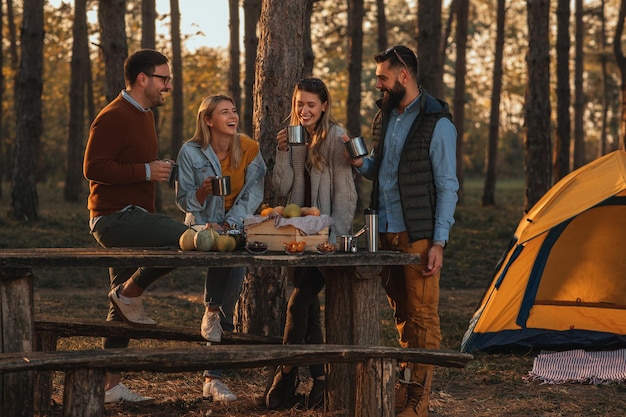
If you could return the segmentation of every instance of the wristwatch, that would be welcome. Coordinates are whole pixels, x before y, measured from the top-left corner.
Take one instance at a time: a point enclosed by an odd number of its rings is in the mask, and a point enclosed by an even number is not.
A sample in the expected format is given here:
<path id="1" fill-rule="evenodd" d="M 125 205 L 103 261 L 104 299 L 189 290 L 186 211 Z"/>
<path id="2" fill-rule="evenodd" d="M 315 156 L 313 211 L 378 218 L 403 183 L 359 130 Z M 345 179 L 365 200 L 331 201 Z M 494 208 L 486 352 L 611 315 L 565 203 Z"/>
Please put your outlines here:
<path id="1" fill-rule="evenodd" d="M 442 240 L 435 240 L 434 242 L 433 240 L 433 245 L 438 245 L 442 247 L 443 248 L 445 248 L 446 245 L 446 241 Z"/>

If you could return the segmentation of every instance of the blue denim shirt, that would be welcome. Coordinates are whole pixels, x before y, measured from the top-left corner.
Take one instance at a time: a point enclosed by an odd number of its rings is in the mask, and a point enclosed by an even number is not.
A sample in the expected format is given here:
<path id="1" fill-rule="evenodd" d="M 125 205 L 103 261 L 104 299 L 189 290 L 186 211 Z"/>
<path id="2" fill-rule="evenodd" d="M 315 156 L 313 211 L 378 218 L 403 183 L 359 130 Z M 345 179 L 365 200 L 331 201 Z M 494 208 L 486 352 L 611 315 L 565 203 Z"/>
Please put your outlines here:
<path id="1" fill-rule="evenodd" d="M 420 95 L 399 114 L 395 108 L 391 112 L 384 142 L 383 159 L 381 163 L 378 180 L 379 184 L 379 198 L 378 202 L 379 216 L 379 233 L 394 233 L 401 232 L 406 230 L 403 217 L 398 186 L 398 166 L 407 135 L 413 123 L 419 114 L 419 103 Z M 448 241 L 450 229 L 454 223 L 454 214 L 458 197 L 457 193 L 459 186 L 456 174 L 456 139 L 457 133 L 454 125 L 448 118 L 440 118 L 434 129 L 429 152 L 433 170 L 437 201 L 435 211 L 435 223 L 433 240 L 439 240 Z M 373 179 L 375 166 L 372 154 L 363 159 L 363 166 L 358 169 L 359 173 L 369 179 Z"/>
<path id="2" fill-rule="evenodd" d="M 224 197 L 209 195 L 203 205 L 196 199 L 196 192 L 206 177 L 222 175 L 220 161 L 210 145 L 205 150 L 196 142 L 185 142 L 181 148 L 177 160 L 179 166 L 178 179 L 176 183 L 176 203 L 180 210 L 186 213 L 185 223 L 189 225 L 212 223 L 222 224 L 226 221 L 231 227 L 235 226 L 243 230 L 243 221 L 248 215 L 253 214 L 263 200 L 264 190 L 264 179 L 266 167 L 260 150 L 251 163 L 246 167 L 240 167 L 245 170 L 245 178 L 243 188 L 237 196 L 232 208 L 225 213 Z"/>

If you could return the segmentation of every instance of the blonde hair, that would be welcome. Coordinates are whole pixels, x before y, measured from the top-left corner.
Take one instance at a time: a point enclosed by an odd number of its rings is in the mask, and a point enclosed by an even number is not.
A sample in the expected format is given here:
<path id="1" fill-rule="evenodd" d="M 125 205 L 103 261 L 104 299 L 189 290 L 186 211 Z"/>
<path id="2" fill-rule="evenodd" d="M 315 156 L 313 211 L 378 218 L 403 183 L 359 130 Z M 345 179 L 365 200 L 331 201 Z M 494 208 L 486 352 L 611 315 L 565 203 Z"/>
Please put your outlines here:
<path id="1" fill-rule="evenodd" d="M 212 136 L 210 127 L 205 123 L 204 118 L 208 117 L 210 118 L 217 107 L 222 101 L 228 101 L 235 106 L 234 100 L 230 97 L 225 95 L 213 95 L 205 98 L 200 105 L 197 113 L 196 126 L 196 130 L 194 134 L 189 140 L 189 142 L 197 142 L 203 149 L 207 149 L 212 142 Z M 231 164 L 233 168 L 238 168 L 241 163 L 243 151 L 241 147 L 240 134 L 236 133 L 233 137 L 230 149 Z"/>
<path id="2" fill-rule="evenodd" d="M 302 78 L 297 81 L 292 96 L 292 105 L 289 117 L 291 125 L 296 125 L 300 123 L 298 115 L 298 111 L 296 99 L 296 93 L 299 91 L 306 91 L 317 95 L 322 104 L 327 103 L 326 108 L 314 128 L 308 148 L 309 163 L 321 171 L 327 163 L 322 156 L 319 151 L 320 146 L 328 136 L 331 126 L 337 123 L 332 116 L 331 111 L 331 102 L 329 90 L 323 81 L 317 78 Z"/>

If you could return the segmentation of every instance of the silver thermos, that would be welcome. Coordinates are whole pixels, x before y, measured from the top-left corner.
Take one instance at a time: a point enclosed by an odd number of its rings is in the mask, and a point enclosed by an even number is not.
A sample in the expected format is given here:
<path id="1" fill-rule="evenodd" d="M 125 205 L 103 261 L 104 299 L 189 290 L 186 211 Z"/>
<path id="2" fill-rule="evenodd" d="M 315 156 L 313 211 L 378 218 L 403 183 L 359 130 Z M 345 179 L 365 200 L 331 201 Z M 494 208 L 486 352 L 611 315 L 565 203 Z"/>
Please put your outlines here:
<path id="1" fill-rule="evenodd" d="M 368 252 L 377 252 L 378 248 L 378 215 L 375 209 L 367 208 L 364 212 L 364 220 L 366 232 L 366 246 Z"/>

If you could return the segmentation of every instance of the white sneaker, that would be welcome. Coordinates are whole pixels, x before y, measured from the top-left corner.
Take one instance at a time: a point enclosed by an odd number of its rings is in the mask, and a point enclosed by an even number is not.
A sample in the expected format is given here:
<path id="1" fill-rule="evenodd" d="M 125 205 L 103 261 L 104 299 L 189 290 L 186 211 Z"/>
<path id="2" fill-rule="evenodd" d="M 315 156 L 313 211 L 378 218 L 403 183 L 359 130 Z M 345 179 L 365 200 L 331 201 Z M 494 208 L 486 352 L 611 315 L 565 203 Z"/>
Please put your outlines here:
<path id="1" fill-rule="evenodd" d="M 143 296 L 130 298 L 131 303 L 127 304 L 121 300 L 117 292 L 118 292 L 119 286 L 109 292 L 108 297 L 115 309 L 122 317 L 126 322 L 132 325 L 154 326 L 157 323 L 146 314 L 143 303 Z"/>
<path id="2" fill-rule="evenodd" d="M 237 399 L 236 395 L 232 393 L 228 387 L 218 378 L 214 378 L 209 381 L 205 381 L 203 385 L 203 397 L 211 399 L 214 401 L 236 401 Z"/>
<path id="3" fill-rule="evenodd" d="M 119 384 L 109 390 L 105 391 L 105 396 L 104 403 L 111 403 L 126 402 L 138 404 L 146 404 L 154 402 L 154 398 L 141 396 L 128 388 L 124 384 L 120 382 Z"/>
<path id="4" fill-rule="evenodd" d="M 220 321 L 220 311 L 213 311 L 206 307 L 202 320 L 201 327 L 201 334 L 207 341 L 219 343 L 221 339 L 223 331 Z"/>

